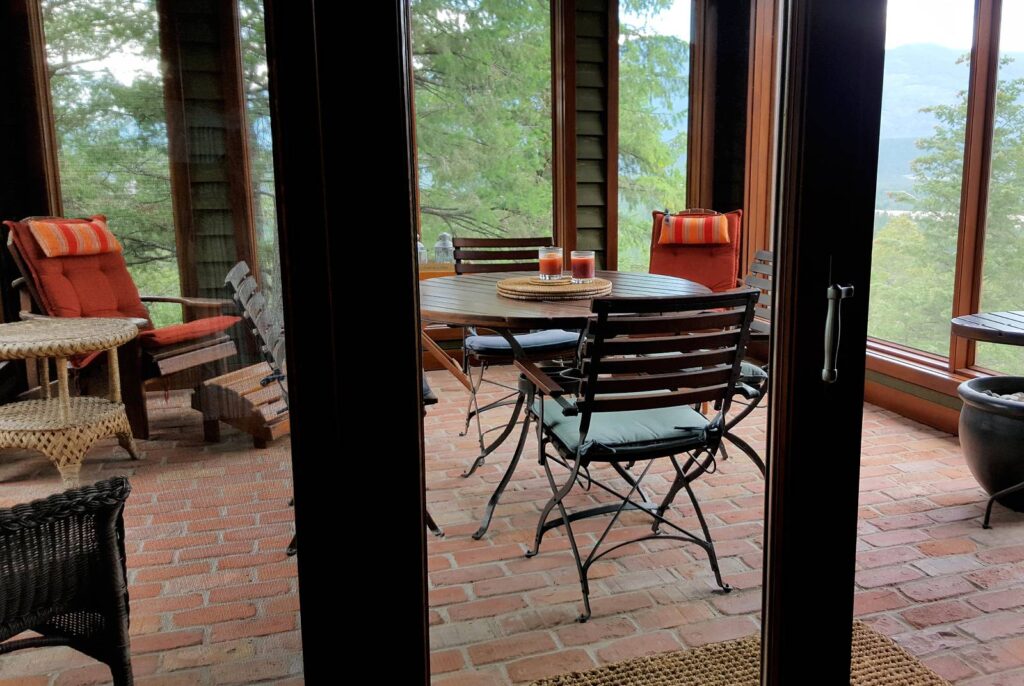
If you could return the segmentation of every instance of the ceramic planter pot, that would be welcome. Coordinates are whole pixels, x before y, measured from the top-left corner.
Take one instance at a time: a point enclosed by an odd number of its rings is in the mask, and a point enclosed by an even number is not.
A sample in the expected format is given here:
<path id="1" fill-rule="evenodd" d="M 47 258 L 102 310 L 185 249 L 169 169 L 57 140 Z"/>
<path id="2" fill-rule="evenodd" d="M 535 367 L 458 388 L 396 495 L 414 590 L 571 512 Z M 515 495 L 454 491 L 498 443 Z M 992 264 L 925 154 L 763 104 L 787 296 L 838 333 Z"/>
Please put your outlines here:
<path id="1" fill-rule="evenodd" d="M 1024 377 L 1000 376 L 979 378 L 962 383 L 958 388 L 958 393 L 963 402 L 959 423 L 959 437 L 967 465 L 980 486 L 990 495 L 1024 481 L 1024 403 L 993 397 L 983 392 L 987 390 L 1001 394 L 1010 394 L 1024 390 Z M 1024 511 L 1024 491 L 996 499 L 1000 504 L 1016 511 Z"/>

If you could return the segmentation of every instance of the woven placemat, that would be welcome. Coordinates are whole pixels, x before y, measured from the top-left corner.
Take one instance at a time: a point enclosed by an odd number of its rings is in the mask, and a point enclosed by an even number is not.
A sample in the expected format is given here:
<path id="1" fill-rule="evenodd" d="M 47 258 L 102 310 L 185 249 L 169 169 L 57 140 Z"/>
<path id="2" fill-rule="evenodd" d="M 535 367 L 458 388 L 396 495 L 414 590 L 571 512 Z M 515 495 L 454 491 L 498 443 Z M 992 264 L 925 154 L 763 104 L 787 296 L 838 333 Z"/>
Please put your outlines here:
<path id="1" fill-rule="evenodd" d="M 576 672 L 533 682 L 532 686 L 702 686 L 758 686 L 760 677 L 760 637 L 755 635 L 744 639 L 711 644 L 688 651 L 678 651 L 624 661 L 584 672 Z M 854 621 L 850 686 L 950 686 L 949 682 L 936 675 L 911 655 L 890 640 L 859 621 Z M 808 683 L 815 683 L 812 677 Z"/>
<path id="2" fill-rule="evenodd" d="M 521 276 L 503 279 L 497 283 L 498 294 L 504 297 L 521 300 L 564 300 L 589 299 L 610 293 L 612 289 L 611 281 L 598 277 L 586 283 L 559 282 L 555 284 L 549 284 L 538 282 L 534 276 Z"/>

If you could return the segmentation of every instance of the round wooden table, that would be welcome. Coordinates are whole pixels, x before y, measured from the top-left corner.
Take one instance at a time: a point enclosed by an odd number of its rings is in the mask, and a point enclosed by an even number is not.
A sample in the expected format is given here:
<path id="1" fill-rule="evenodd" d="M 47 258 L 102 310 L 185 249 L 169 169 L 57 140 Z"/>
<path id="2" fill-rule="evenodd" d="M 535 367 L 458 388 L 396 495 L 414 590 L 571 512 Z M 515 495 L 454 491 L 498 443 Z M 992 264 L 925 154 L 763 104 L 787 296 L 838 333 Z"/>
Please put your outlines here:
<path id="1" fill-rule="evenodd" d="M 1004 312 L 988 312 L 961 316 L 952 319 L 952 331 L 954 335 L 965 338 L 985 342 L 1024 346 L 1024 311 L 1008 311 Z"/>
<path id="2" fill-rule="evenodd" d="M 138 327 L 129 319 L 101 318 L 57 318 L 40 317 L 0 325 L 0 360 L 30 360 L 39 366 L 43 398 L 0 405 L 0 446 L 36 450 L 50 458 L 62 476 L 66 486 L 77 486 L 81 462 L 86 452 L 99 439 L 113 435 L 134 460 L 139 458 L 120 394 L 117 347 L 137 337 Z M 67 367 L 67 358 L 107 350 L 109 375 L 109 398 L 89 397 L 70 397 Z M 58 377 L 58 397 L 51 397 L 49 377 L 49 358 L 54 358 Z"/>
<path id="3" fill-rule="evenodd" d="M 525 354 L 513 336 L 513 332 L 534 329 L 584 329 L 591 317 L 591 299 L 524 301 L 498 296 L 496 285 L 502 279 L 525 275 L 522 271 L 469 274 L 428 279 L 420 282 L 420 306 L 422 319 L 427 322 L 491 329 L 509 341 L 515 359 L 525 359 Z M 679 278 L 655 274 L 597 271 L 596 276 L 612 281 L 611 297 L 655 297 L 710 294 L 710 289 L 698 283 Z M 530 422 L 524 421 L 516 449 L 502 478 L 488 502 L 480 527 L 473 537 L 479 539 L 485 534 L 499 500 L 517 465 L 526 441 Z M 510 420 L 491 444 L 485 447 L 463 476 L 469 476 L 512 432 L 524 407 L 533 402 L 533 387 L 528 383 L 525 388 L 521 385 Z M 471 384 L 463 372 L 440 347 L 424 333 L 422 337 L 424 346 L 471 392 Z"/>
<path id="4" fill-rule="evenodd" d="M 493 329 L 497 331 L 560 328 L 583 329 L 590 318 L 591 300 L 561 300 L 527 301 L 508 299 L 497 294 L 496 283 L 502 279 L 524 275 L 524 272 L 493 272 L 426 279 L 420 283 L 420 307 L 423 320 L 458 326 L 474 326 Z M 597 271 L 595 275 L 613 282 L 610 296 L 631 297 L 654 297 L 709 294 L 711 290 L 698 283 L 679 278 L 654 274 L 607 271 Z"/>

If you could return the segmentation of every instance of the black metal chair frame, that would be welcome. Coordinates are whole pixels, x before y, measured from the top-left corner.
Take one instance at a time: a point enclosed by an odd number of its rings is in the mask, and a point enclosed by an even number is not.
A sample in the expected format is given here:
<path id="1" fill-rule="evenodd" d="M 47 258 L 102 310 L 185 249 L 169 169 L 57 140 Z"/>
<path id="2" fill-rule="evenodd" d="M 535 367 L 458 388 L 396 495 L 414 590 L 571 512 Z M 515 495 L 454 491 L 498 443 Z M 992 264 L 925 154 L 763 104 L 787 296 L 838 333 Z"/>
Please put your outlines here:
<path id="1" fill-rule="evenodd" d="M 126 578 L 123 507 L 131 488 L 126 478 L 118 477 L 0 511 L 0 642 L 0 654 L 31 647 L 68 646 L 109 665 L 115 686 L 132 685 L 129 633 L 129 602 Z M 29 629 L 41 636 L 7 640 Z"/>
<path id="2" fill-rule="evenodd" d="M 545 532 L 564 525 L 580 579 L 585 611 L 577 619 L 583 623 L 591 616 L 588 571 L 595 562 L 623 545 L 658 538 L 694 543 L 705 549 L 717 583 L 724 593 L 732 590 L 722 579 L 711 534 L 690 483 L 703 474 L 714 472 L 727 423 L 725 418 L 740 380 L 741 365 L 757 295 L 756 291 L 736 291 L 712 295 L 663 298 L 595 298 L 592 309 L 598 316 L 587 329 L 579 361 L 580 383 L 575 404 L 566 400 L 567 389 L 530 361 L 516 361 L 525 381 L 540 395 L 539 412 L 530 411 L 526 421 L 537 420 L 538 455 L 553 495 L 542 510 L 529 558 L 538 553 Z M 690 406 L 711 402 L 719 409 L 703 431 L 688 438 L 619 448 L 623 452 L 584 449 L 593 413 Z M 626 508 L 644 511 L 654 519 L 651 534 L 601 548 L 608 534 Z M 580 416 L 580 439 L 576 448 L 567 447 L 544 425 L 545 396 L 551 397 L 565 416 Z M 677 474 L 669 491 L 660 503 L 654 506 L 639 487 L 655 460 L 669 458 Z M 616 496 L 619 501 L 568 514 L 563 501 L 582 475 L 588 483 Z M 572 530 L 572 521 L 605 514 L 613 516 L 584 560 Z M 687 492 L 701 527 L 702 538 L 667 520 L 665 514 L 680 489 Z M 611 465 L 630 487 L 626 493 L 590 477 L 589 468 L 594 463 Z M 567 480 L 559 487 L 551 471 L 551 461 L 570 471 Z M 626 470 L 637 462 L 647 462 L 640 474 L 634 477 Z M 670 357 L 649 357 L 652 352 L 675 353 Z M 679 454 L 688 455 L 682 466 L 677 458 Z M 560 516 L 548 519 L 556 507 Z M 674 532 L 662 534 L 662 526 Z"/>
<path id="3" fill-rule="evenodd" d="M 514 348 L 507 354 L 490 354 L 474 352 L 466 344 L 466 337 L 481 334 L 475 327 L 463 327 L 462 370 L 469 379 L 471 387 L 464 428 L 459 436 L 466 436 L 475 419 L 480 450 L 479 454 L 461 476 L 466 479 L 485 463 L 487 457 L 510 435 L 522 411 L 524 397 L 520 389 L 484 377 L 490 363 L 511 364 L 516 356 Z M 454 257 L 456 275 L 501 271 L 537 271 L 539 263 L 537 249 L 554 246 L 553 237 L 546 237 L 503 239 L 475 238 L 454 238 Z M 505 424 L 483 429 L 480 417 L 484 412 L 515 404 L 511 421 Z M 506 395 L 482 407 L 477 403 L 477 393 L 485 382 L 510 391 Z M 563 351 L 527 356 L 536 361 L 559 359 L 576 354 L 574 346 Z M 485 435 L 495 431 L 501 431 L 497 439 L 489 444 L 485 444 Z M 475 381 L 471 370 L 474 361 L 479 363 L 480 371 Z M 495 334 L 508 338 L 504 332 L 495 331 Z"/>
<path id="4" fill-rule="evenodd" d="M 743 285 L 760 291 L 754 311 L 754 319 L 751 324 L 751 330 L 770 334 L 772 314 L 773 264 L 774 259 L 772 251 L 762 250 L 756 252 L 754 261 L 750 267 L 750 273 L 743 279 Z M 744 398 L 745 402 L 738 402 L 744 408 L 726 422 L 724 438 L 742 451 L 757 467 L 764 477 L 766 473 L 765 463 L 754 448 L 733 433 L 732 429 L 757 408 L 767 394 L 769 383 L 769 366 L 766 361 L 760 368 L 766 375 L 756 381 L 744 378 L 745 383 L 737 388 L 738 394 Z M 724 444 L 721 448 L 723 461 L 729 457 Z"/>
<path id="5" fill-rule="evenodd" d="M 422 392 L 423 416 L 426 416 L 426 406 L 437 404 L 438 398 L 430 388 L 424 375 L 422 378 Z M 435 536 L 441 537 L 445 536 L 443 530 L 436 524 L 429 511 L 425 509 L 424 514 L 426 526 Z"/>

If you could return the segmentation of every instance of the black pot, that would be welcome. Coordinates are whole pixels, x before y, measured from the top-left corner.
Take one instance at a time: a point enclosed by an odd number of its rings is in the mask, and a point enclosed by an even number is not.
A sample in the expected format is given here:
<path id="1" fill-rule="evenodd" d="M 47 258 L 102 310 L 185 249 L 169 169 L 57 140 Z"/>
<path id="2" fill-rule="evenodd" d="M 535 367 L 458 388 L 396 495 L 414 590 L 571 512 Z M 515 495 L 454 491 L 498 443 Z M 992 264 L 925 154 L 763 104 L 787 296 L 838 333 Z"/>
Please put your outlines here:
<path id="1" fill-rule="evenodd" d="M 974 477 L 985 491 L 990 495 L 1024 481 L 1024 403 L 992 397 L 983 393 L 986 389 L 1001 395 L 1024 391 L 1024 377 L 998 376 L 978 378 L 962 383 L 958 388 L 958 393 L 964 404 L 959 418 L 959 436 L 965 460 Z M 1024 511 L 1024 491 L 997 499 L 1000 504 L 1016 511 Z"/>

